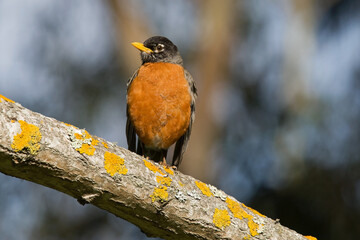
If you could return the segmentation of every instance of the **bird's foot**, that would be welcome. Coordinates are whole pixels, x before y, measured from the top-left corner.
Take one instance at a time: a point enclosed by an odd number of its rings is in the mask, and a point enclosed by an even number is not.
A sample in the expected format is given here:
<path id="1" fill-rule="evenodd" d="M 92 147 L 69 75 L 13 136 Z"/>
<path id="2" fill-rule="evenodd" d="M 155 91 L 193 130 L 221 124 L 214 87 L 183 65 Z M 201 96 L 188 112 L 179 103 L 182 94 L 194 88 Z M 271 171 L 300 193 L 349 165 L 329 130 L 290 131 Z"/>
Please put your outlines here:
<path id="1" fill-rule="evenodd" d="M 159 163 L 166 168 L 169 168 L 173 170 L 177 170 L 177 167 L 175 166 L 171 166 L 167 164 L 165 156 L 162 161 Z"/>
<path id="2" fill-rule="evenodd" d="M 166 160 L 165 156 L 164 158 L 163 156 L 163 160 L 159 163 L 165 167 L 168 167 Z"/>

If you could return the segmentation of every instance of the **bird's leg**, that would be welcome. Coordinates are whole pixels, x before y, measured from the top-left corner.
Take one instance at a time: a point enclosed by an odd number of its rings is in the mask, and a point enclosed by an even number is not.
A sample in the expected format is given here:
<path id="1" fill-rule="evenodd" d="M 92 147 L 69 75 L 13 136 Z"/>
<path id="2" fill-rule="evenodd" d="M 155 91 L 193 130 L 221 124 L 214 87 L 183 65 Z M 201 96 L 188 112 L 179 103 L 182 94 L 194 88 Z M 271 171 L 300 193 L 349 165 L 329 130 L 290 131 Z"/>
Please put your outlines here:
<path id="1" fill-rule="evenodd" d="M 166 159 L 164 156 L 163 159 L 160 163 L 162 163 L 160 164 L 166 167 L 167 165 Z"/>

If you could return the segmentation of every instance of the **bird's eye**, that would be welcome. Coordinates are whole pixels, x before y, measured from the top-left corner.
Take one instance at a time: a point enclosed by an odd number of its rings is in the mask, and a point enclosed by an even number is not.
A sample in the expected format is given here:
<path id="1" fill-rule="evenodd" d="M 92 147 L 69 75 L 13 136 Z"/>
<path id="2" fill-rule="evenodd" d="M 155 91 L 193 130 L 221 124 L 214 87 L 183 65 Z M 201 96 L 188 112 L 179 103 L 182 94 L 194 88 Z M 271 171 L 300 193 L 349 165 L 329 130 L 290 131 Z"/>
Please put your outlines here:
<path id="1" fill-rule="evenodd" d="M 164 49 L 164 45 L 162 44 L 158 44 L 156 47 L 155 51 L 158 52 L 162 52 Z"/>

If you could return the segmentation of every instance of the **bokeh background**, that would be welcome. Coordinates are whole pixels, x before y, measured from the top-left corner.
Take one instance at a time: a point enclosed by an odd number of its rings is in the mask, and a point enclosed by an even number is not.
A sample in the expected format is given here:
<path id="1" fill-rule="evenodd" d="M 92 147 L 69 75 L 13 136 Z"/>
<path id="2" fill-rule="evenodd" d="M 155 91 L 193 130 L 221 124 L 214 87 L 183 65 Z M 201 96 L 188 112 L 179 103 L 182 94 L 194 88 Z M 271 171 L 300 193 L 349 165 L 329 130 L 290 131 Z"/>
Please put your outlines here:
<path id="1" fill-rule="evenodd" d="M 354 0 L 261 0 L 225 1 L 107 0 L 81 0 L 67 1 L 45 0 L 0 0 L 0 93 L 32 110 L 88 130 L 90 133 L 127 147 L 125 136 L 126 81 L 140 64 L 139 52 L 129 44 L 133 41 L 143 41 L 154 34 L 168 37 L 179 47 L 187 69 L 192 73 L 198 88 L 197 114 L 189 147 L 180 171 L 212 184 L 264 214 L 305 235 L 312 235 L 320 239 L 359 239 L 360 232 L 360 1 Z M 0 174 L 0 240 L 49 239 L 148 239 L 136 226 L 92 206 L 82 206 L 74 199 L 56 191 L 28 182 Z"/>

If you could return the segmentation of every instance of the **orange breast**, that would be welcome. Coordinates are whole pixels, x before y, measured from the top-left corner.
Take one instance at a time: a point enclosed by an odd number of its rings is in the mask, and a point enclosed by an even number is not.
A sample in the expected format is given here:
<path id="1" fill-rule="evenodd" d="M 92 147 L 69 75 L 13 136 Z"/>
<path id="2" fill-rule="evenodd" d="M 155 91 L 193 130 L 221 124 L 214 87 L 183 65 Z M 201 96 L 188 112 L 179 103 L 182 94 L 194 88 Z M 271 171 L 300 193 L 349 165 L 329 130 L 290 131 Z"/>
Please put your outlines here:
<path id="1" fill-rule="evenodd" d="M 181 137 L 186 131 L 189 126 L 191 109 L 190 108 L 191 99 L 189 87 L 184 75 L 184 71 L 182 67 L 178 65 L 169 63 L 148 63 L 139 68 L 138 74 L 129 87 L 127 99 L 129 109 L 129 116 L 141 141 L 149 148 L 160 149 L 167 149 Z"/>

